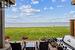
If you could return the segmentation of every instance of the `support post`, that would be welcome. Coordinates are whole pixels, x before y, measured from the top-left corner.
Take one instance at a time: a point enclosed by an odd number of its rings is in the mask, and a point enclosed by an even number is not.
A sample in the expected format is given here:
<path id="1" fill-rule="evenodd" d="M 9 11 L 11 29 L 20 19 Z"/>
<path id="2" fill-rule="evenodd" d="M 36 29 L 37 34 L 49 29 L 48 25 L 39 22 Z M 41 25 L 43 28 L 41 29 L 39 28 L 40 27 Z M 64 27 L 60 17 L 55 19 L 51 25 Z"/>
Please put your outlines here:
<path id="1" fill-rule="evenodd" d="M 70 29 L 71 35 L 75 37 L 75 19 L 71 19 L 70 22 Z"/>
<path id="2" fill-rule="evenodd" d="M 0 1 L 0 48 L 4 48 L 4 16 L 5 18 L 4 8 L 2 7 L 2 3 Z"/>

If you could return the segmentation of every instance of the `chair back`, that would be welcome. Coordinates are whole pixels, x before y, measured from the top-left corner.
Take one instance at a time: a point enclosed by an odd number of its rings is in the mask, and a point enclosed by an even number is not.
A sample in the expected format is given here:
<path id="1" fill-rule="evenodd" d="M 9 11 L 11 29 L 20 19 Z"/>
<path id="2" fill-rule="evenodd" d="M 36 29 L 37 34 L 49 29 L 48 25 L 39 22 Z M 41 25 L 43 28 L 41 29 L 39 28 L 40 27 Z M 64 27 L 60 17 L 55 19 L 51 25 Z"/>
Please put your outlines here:
<path id="1" fill-rule="evenodd" d="M 10 43 L 12 50 L 21 50 L 21 44 L 19 43 Z"/>
<path id="2" fill-rule="evenodd" d="M 39 46 L 39 50 L 48 50 L 48 42 L 40 42 Z"/>

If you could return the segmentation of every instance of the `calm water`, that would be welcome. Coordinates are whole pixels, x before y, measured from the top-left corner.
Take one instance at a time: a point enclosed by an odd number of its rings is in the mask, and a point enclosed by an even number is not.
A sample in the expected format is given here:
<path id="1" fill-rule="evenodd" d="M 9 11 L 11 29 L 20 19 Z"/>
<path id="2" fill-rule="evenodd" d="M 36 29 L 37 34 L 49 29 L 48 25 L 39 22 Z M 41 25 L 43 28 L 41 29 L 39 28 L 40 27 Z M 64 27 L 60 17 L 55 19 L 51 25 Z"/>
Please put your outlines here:
<path id="1" fill-rule="evenodd" d="M 7 24 L 9 23 L 5 24 L 5 27 L 40 27 L 53 26 L 69 26 L 70 25 L 69 22 L 50 22 L 46 23 L 13 23 Z"/>

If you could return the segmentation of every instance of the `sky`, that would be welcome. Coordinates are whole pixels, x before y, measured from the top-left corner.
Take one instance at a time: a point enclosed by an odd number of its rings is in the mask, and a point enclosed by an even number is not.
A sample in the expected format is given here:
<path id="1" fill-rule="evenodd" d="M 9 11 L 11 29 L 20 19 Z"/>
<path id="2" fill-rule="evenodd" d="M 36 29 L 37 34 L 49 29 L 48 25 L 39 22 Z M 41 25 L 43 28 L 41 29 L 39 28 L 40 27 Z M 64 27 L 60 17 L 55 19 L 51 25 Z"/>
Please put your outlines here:
<path id="1" fill-rule="evenodd" d="M 74 19 L 75 17 L 75 6 L 73 5 L 71 5 L 71 0 L 16 0 L 16 4 L 12 6 L 5 9 L 5 24 L 16 23 L 33 23 L 48 22 L 69 22 L 70 19 Z"/>

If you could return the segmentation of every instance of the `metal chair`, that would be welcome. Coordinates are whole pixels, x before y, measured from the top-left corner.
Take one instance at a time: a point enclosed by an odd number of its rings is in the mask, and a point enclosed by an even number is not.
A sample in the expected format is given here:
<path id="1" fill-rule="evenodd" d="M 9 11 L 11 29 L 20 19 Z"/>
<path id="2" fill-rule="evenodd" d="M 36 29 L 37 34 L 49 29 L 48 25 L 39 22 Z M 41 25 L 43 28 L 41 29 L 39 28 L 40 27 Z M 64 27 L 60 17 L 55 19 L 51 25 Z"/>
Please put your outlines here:
<path id="1" fill-rule="evenodd" d="M 40 42 L 39 46 L 39 50 L 48 50 L 49 49 L 48 44 L 48 42 Z"/>
<path id="2" fill-rule="evenodd" d="M 12 50 L 21 50 L 21 44 L 19 43 L 10 43 Z"/>

